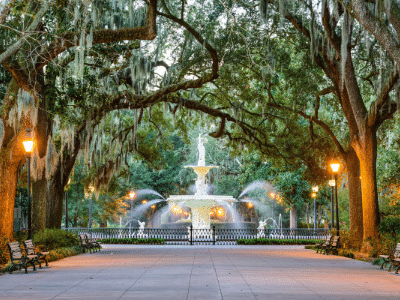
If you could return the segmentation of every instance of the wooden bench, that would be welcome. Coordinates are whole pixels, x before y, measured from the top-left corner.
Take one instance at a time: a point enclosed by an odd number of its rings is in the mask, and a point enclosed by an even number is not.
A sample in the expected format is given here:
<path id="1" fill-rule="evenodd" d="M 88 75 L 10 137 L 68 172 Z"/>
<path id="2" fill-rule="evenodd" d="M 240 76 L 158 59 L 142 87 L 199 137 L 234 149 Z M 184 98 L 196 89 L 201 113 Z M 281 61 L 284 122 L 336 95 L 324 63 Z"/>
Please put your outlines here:
<path id="1" fill-rule="evenodd" d="M 91 253 L 92 253 L 92 249 L 95 249 L 94 245 L 92 243 L 88 242 L 87 238 L 85 234 L 80 234 L 82 235 L 79 235 L 80 240 L 83 253 L 84 252 L 86 251 L 84 250 L 89 250 L 90 252 Z"/>
<path id="2" fill-rule="evenodd" d="M 393 249 L 386 249 L 382 251 L 387 254 L 378 255 L 380 256 L 379 257 L 383 259 L 383 263 L 381 265 L 380 269 L 384 269 L 383 268 L 386 263 L 390 263 L 389 267 L 389 271 L 390 271 L 392 266 L 394 265 L 398 265 L 398 266 L 395 273 L 396 273 L 397 275 L 400 264 L 400 243 L 397 243 L 396 247 Z"/>
<path id="3" fill-rule="evenodd" d="M 11 263 L 12 265 L 10 269 L 10 274 L 15 267 L 18 270 L 20 270 L 22 266 L 25 270 L 25 273 L 27 273 L 27 268 L 29 263 L 33 266 L 33 270 L 36 270 L 35 265 L 36 264 L 34 264 L 38 257 L 37 255 L 23 255 L 20 246 L 18 242 L 11 242 L 13 243 L 8 243 L 8 248 L 10 253 L 10 257 Z"/>
<path id="4" fill-rule="evenodd" d="M 322 251 L 320 252 L 321 254 L 323 250 L 329 245 L 330 245 L 332 238 L 332 234 L 328 234 L 330 235 L 327 235 L 325 242 L 324 242 L 317 244 L 316 243 L 317 251 L 316 253 L 319 253 L 320 249 Z"/>
<path id="5" fill-rule="evenodd" d="M 100 243 L 97 239 L 91 238 L 91 235 L 90 234 L 86 234 L 87 242 L 91 243 L 94 247 L 96 250 L 97 248 L 99 252 L 101 248 L 101 241 Z"/>
<path id="6" fill-rule="evenodd" d="M 325 249 L 325 254 L 328 255 L 332 250 L 332 253 L 335 252 L 337 253 L 338 252 L 338 248 L 340 248 L 340 236 L 334 236 L 330 244 Z"/>
<path id="7" fill-rule="evenodd" d="M 40 260 L 44 260 L 45 261 L 45 265 L 48 266 L 48 262 L 46 256 L 50 253 L 46 250 L 48 249 L 44 246 L 37 247 L 34 245 L 32 240 L 27 240 L 23 242 L 26 256 L 27 255 L 37 255 L 37 261 L 39 264 L 39 268 L 41 268 L 41 265 Z"/>

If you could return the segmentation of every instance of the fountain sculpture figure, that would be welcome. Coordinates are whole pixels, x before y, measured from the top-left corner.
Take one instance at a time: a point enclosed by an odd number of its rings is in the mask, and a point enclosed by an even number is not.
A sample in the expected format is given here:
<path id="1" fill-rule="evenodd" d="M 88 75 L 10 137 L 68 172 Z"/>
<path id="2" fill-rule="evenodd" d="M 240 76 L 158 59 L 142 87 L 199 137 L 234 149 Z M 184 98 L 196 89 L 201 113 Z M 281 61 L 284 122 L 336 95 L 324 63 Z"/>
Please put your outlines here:
<path id="1" fill-rule="evenodd" d="M 193 169 L 198 176 L 195 183 L 196 189 L 195 195 L 171 195 L 167 200 L 171 208 L 175 206 L 185 206 L 191 208 L 193 229 L 210 229 L 210 212 L 212 208 L 229 203 L 236 202 L 236 200 L 231 196 L 208 195 L 207 193 L 208 185 L 206 181 L 206 177 L 210 169 L 214 168 L 218 168 L 218 166 L 206 166 L 205 159 L 205 150 L 204 143 L 206 140 L 200 133 L 198 140 L 198 147 L 199 157 L 197 166 L 185 166 Z"/>

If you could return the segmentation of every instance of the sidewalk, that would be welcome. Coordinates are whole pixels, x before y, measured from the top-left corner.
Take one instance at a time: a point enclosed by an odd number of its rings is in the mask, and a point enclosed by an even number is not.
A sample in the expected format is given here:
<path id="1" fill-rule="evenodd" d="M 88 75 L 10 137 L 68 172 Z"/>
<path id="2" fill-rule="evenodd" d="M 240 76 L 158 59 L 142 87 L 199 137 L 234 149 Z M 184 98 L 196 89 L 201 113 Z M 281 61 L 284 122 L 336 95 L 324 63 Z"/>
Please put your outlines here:
<path id="1" fill-rule="evenodd" d="M 0 299 L 189 299 L 358 299 L 400 299 L 400 275 L 380 270 L 378 266 L 342 257 L 321 255 L 309 250 L 304 250 L 304 246 L 178 246 L 104 245 L 103 251 L 92 254 L 85 254 L 50 263 L 49 267 L 33 272 L 31 266 L 26 274 L 19 272 L 0 276 Z"/>

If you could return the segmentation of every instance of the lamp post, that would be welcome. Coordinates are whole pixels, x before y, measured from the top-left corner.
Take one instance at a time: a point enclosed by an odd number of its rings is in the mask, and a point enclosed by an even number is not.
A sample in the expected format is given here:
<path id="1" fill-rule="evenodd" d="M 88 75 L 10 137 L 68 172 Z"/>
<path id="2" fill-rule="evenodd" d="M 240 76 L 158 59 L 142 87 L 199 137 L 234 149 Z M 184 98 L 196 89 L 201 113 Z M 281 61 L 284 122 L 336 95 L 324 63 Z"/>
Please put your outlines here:
<path id="1" fill-rule="evenodd" d="M 89 203 L 89 219 L 88 228 L 91 228 L 92 226 L 92 194 L 94 190 L 94 188 L 91 184 L 89 187 L 90 194 Z"/>
<path id="2" fill-rule="evenodd" d="M 316 203 L 317 193 L 319 189 L 318 186 L 313 186 L 312 189 L 313 191 L 312 196 L 314 200 L 314 232 L 317 228 L 317 216 Z"/>
<path id="3" fill-rule="evenodd" d="M 70 182 L 70 179 L 68 179 L 67 185 L 65 191 L 65 228 L 68 229 L 68 190 Z"/>
<path id="4" fill-rule="evenodd" d="M 330 164 L 332 171 L 334 175 L 335 187 L 335 193 L 336 211 L 336 228 L 337 234 L 339 237 L 339 220 L 338 205 L 337 188 L 337 177 L 340 166 L 340 164 L 336 162 Z"/>
<path id="5" fill-rule="evenodd" d="M 335 185 L 335 180 L 329 180 L 329 185 L 331 188 L 331 220 L 331 230 L 333 230 L 334 226 L 335 219 L 334 216 L 335 209 L 334 208 L 334 188 L 336 184 Z"/>
<path id="6" fill-rule="evenodd" d="M 28 194 L 28 239 L 32 239 L 32 234 L 31 213 L 31 196 L 30 189 L 31 185 L 30 180 L 30 164 L 31 156 L 33 152 L 33 145 L 32 130 L 28 127 L 26 130 L 25 139 L 24 137 L 23 144 L 24 148 L 27 155 L 27 172 L 28 178 L 27 176 Z"/>

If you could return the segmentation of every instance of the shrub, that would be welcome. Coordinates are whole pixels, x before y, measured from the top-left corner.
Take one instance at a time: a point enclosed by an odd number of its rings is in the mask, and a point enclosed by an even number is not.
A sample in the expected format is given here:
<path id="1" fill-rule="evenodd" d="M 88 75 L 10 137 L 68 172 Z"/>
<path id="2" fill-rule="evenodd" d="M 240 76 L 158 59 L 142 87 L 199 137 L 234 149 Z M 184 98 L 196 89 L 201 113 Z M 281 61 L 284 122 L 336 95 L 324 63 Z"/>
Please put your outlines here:
<path id="1" fill-rule="evenodd" d="M 338 251 L 338 255 L 350 258 L 354 258 L 354 254 L 352 250 L 350 249 L 339 249 Z"/>
<path id="2" fill-rule="evenodd" d="M 260 238 L 256 238 L 254 239 L 238 239 L 237 244 L 248 245 L 300 245 L 307 245 L 321 243 L 321 240 L 311 239 L 313 240 L 299 239 L 272 239 Z"/>
<path id="3" fill-rule="evenodd" d="M 9 258 L 9 254 L 7 248 L 7 243 L 10 243 L 11 241 L 11 240 L 5 237 L 1 237 L 0 240 L 0 266 L 1 264 L 5 264 L 8 262 Z"/>
<path id="4" fill-rule="evenodd" d="M 107 239 L 102 239 L 98 241 L 100 242 L 110 244 L 165 244 L 165 240 L 160 238 L 139 239 L 136 238 L 111 238 Z"/>
<path id="5" fill-rule="evenodd" d="M 379 230 L 381 234 L 385 234 L 390 236 L 392 240 L 393 246 L 393 248 L 398 241 L 398 239 L 400 232 L 400 217 L 398 216 L 386 216 L 381 222 L 379 226 Z"/>
<path id="6" fill-rule="evenodd" d="M 37 245 L 44 245 L 50 250 L 57 248 L 71 247 L 80 245 L 80 242 L 78 236 L 72 233 L 65 231 L 61 229 L 46 229 L 43 231 L 41 231 L 34 235 L 33 241 Z"/>

